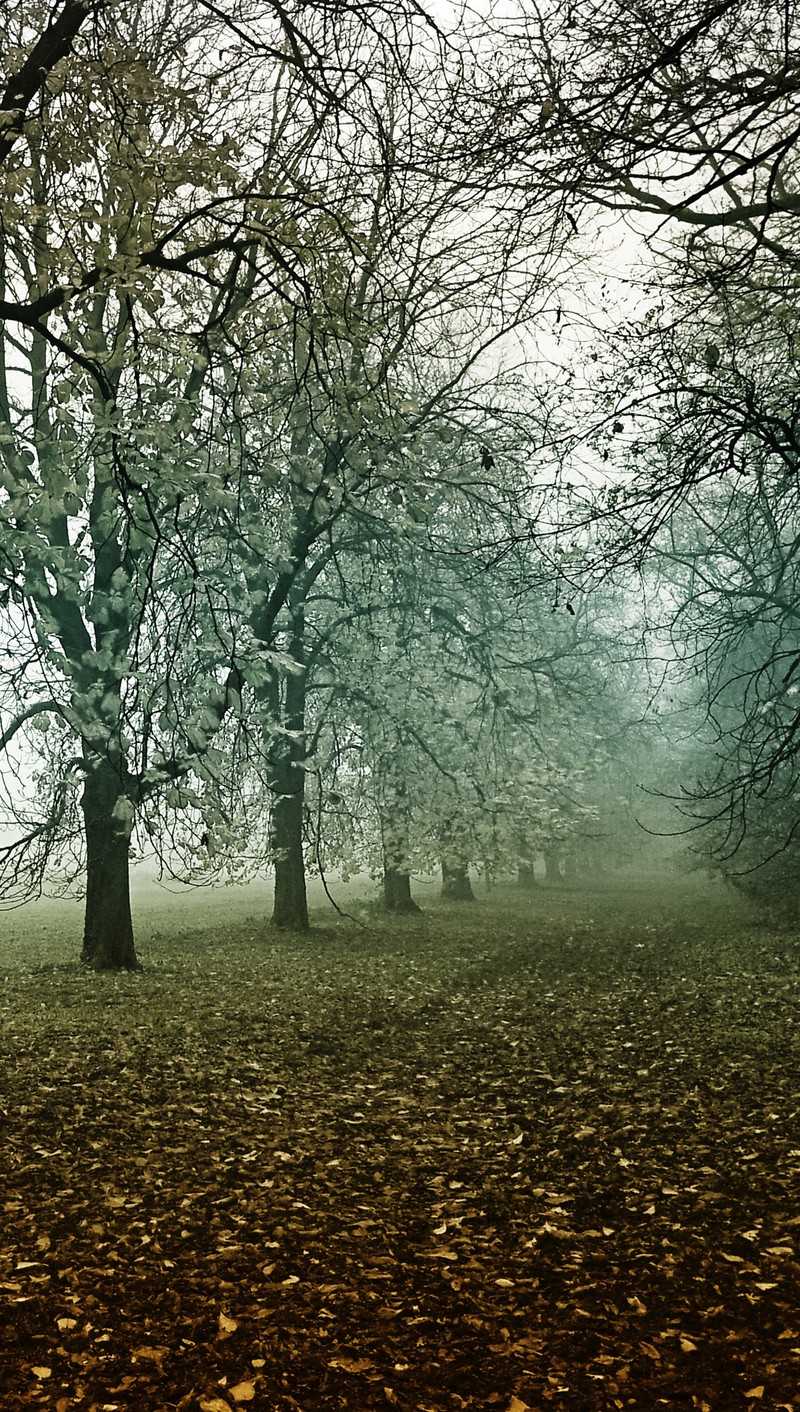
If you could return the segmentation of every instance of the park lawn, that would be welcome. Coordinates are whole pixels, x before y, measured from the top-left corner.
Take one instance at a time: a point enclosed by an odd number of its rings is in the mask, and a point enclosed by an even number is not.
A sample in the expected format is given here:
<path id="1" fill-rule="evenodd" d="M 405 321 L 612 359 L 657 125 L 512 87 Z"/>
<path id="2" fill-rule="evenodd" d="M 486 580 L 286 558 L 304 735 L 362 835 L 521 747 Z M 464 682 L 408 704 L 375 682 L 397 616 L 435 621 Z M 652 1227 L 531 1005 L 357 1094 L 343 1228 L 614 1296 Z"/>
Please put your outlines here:
<path id="1" fill-rule="evenodd" d="M 277 935 L 232 892 L 139 914 L 142 974 L 101 975 L 82 972 L 55 912 L 6 915 L 0 934 L 3 1168 L 0 1255 L 0 1406 L 4 1409 L 274 1409 L 493 1409 L 800 1408 L 800 939 L 789 928 L 763 922 L 732 894 L 672 877 L 648 886 L 628 880 L 593 889 L 496 890 L 470 904 L 427 903 L 422 917 L 397 921 L 360 906 L 351 920 L 318 911 L 310 937 Z"/>

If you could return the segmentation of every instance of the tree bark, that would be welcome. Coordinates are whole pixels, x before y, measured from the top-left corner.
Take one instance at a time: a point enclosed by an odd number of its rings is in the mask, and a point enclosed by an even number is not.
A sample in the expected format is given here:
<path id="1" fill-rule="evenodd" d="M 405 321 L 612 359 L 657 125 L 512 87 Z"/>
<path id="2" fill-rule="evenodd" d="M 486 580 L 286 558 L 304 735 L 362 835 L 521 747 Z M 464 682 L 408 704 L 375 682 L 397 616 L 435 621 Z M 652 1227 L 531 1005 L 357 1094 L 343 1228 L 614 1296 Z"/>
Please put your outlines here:
<path id="1" fill-rule="evenodd" d="M 88 765 L 81 803 L 86 840 L 86 894 L 84 935 L 82 961 L 94 970 L 131 970 L 139 968 L 134 942 L 129 889 L 129 854 L 133 809 L 120 784 L 119 774 L 108 761 L 100 760 Z"/>
<path id="2" fill-rule="evenodd" d="M 305 622 L 302 604 L 297 604 L 293 611 L 290 653 L 299 670 L 286 672 L 282 706 L 275 715 L 285 729 L 272 753 L 271 783 L 274 793 L 272 817 L 272 834 L 275 872 L 272 926 L 284 930 L 309 931 L 303 835 L 305 804 L 305 772 L 306 748 L 305 735 L 306 673 L 304 659 L 304 640 Z"/>
<path id="3" fill-rule="evenodd" d="M 562 879 L 560 864 L 560 855 L 557 849 L 553 848 L 543 849 L 543 854 L 545 865 L 545 873 L 546 881 L 550 884 L 561 885 Z"/>
<path id="4" fill-rule="evenodd" d="M 283 787 L 286 792 L 278 794 L 273 806 L 272 822 L 275 876 L 274 881 L 274 900 L 271 926 L 285 930 L 305 931 L 309 929 L 303 838 L 304 794 L 305 773 L 291 761 L 287 766 Z"/>
<path id="5" fill-rule="evenodd" d="M 474 900 L 474 894 L 470 883 L 468 865 L 463 863 L 455 864 L 442 861 L 442 884 L 441 897 L 453 900 Z"/>
<path id="6" fill-rule="evenodd" d="M 400 913 L 420 913 L 420 908 L 411 895 L 411 882 L 410 875 L 406 872 L 385 862 L 383 880 L 383 894 L 384 904 L 387 910 Z"/>

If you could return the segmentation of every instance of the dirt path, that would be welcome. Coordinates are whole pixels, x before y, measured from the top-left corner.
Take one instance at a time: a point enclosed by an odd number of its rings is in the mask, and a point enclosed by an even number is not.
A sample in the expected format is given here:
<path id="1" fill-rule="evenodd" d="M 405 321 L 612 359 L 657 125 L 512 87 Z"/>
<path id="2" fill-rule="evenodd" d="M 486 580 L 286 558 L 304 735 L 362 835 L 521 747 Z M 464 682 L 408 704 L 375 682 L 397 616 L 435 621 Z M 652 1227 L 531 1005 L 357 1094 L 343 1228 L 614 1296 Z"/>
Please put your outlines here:
<path id="1" fill-rule="evenodd" d="M 278 938 L 228 906 L 141 926 L 145 973 L 120 977 L 87 975 L 61 958 L 54 929 L 36 934 L 36 966 L 26 967 L 23 914 L 0 956 L 2 1019 L 3 1226 L 0 1247 L 0 1407 L 71 1409 L 304 1409 L 532 1409 L 800 1407 L 800 1083 L 798 1063 L 800 940 L 759 922 L 723 892 L 679 892 L 670 879 L 660 888 L 500 895 L 457 907 L 432 906 L 420 921 L 323 925 L 309 938 Z"/>

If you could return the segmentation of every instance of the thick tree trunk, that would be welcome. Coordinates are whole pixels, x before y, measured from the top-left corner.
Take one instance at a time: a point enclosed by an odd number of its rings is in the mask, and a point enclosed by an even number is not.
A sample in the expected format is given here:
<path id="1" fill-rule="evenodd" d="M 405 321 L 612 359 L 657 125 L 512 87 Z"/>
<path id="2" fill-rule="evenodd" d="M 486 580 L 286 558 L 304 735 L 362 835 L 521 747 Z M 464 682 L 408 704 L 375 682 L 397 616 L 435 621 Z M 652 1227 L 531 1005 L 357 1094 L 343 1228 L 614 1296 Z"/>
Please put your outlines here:
<path id="1" fill-rule="evenodd" d="M 275 874 L 274 885 L 274 901 L 271 925 L 286 930 L 305 931 L 309 929 L 303 839 L 304 794 L 305 772 L 296 767 L 287 771 L 293 777 L 283 782 L 291 790 L 281 794 L 275 800 L 272 820 Z"/>
<path id="2" fill-rule="evenodd" d="M 453 900 L 475 900 L 469 877 L 468 864 L 453 864 L 442 861 L 442 884 L 441 897 Z"/>
<path id="3" fill-rule="evenodd" d="M 528 862 L 522 862 L 518 864 L 517 873 L 517 883 L 520 888 L 527 890 L 531 890 L 537 886 L 533 865 Z"/>
<path id="4" fill-rule="evenodd" d="M 81 804 L 84 820 L 86 847 L 86 891 L 85 922 L 82 961 L 95 970 L 138 969 L 139 964 L 134 945 L 129 886 L 129 852 L 133 809 L 120 785 L 119 773 L 107 761 L 98 761 L 88 766 Z"/>
<path id="5" fill-rule="evenodd" d="M 275 795 L 272 816 L 272 833 L 275 874 L 272 925 L 282 930 L 309 931 L 303 835 L 305 804 L 305 770 L 306 750 L 305 733 L 306 677 L 304 658 L 304 615 L 302 603 L 294 606 L 290 652 L 299 669 L 285 675 L 282 707 L 277 699 L 275 716 L 285 729 L 279 740 L 272 758 L 272 787 Z"/>
<path id="6" fill-rule="evenodd" d="M 411 885 L 410 874 L 385 862 L 383 880 L 383 897 L 385 907 L 392 912 L 405 913 L 419 913 L 420 909 L 411 894 Z"/>
<path id="7" fill-rule="evenodd" d="M 543 850 L 543 854 L 545 866 L 545 873 L 546 881 L 550 884 L 560 885 L 562 878 L 560 866 L 560 853 L 554 848 Z"/>

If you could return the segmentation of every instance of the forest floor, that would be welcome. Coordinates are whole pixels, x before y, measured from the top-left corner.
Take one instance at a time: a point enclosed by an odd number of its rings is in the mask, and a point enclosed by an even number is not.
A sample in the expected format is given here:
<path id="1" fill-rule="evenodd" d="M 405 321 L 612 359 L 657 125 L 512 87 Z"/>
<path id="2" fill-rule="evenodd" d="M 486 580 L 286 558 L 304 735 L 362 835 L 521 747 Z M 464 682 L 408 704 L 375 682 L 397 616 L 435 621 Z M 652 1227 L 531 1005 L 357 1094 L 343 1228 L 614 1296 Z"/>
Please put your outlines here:
<path id="1" fill-rule="evenodd" d="M 800 1408 L 800 933 L 762 920 L 731 893 L 668 876 L 655 888 L 617 880 L 600 889 L 498 890 L 469 904 L 428 903 L 423 916 L 397 922 L 363 907 L 359 924 L 319 912 L 311 936 L 277 935 L 230 893 L 203 895 L 189 903 L 143 901 L 139 910 L 141 974 L 91 975 L 77 966 L 77 912 L 62 926 L 57 909 L 5 915 L 0 932 L 2 1182 L 0 1252 L 0 1407 L 84 1412 L 257 1409 L 405 1409 L 420 1412 L 693 1408 L 717 1411 Z"/>

